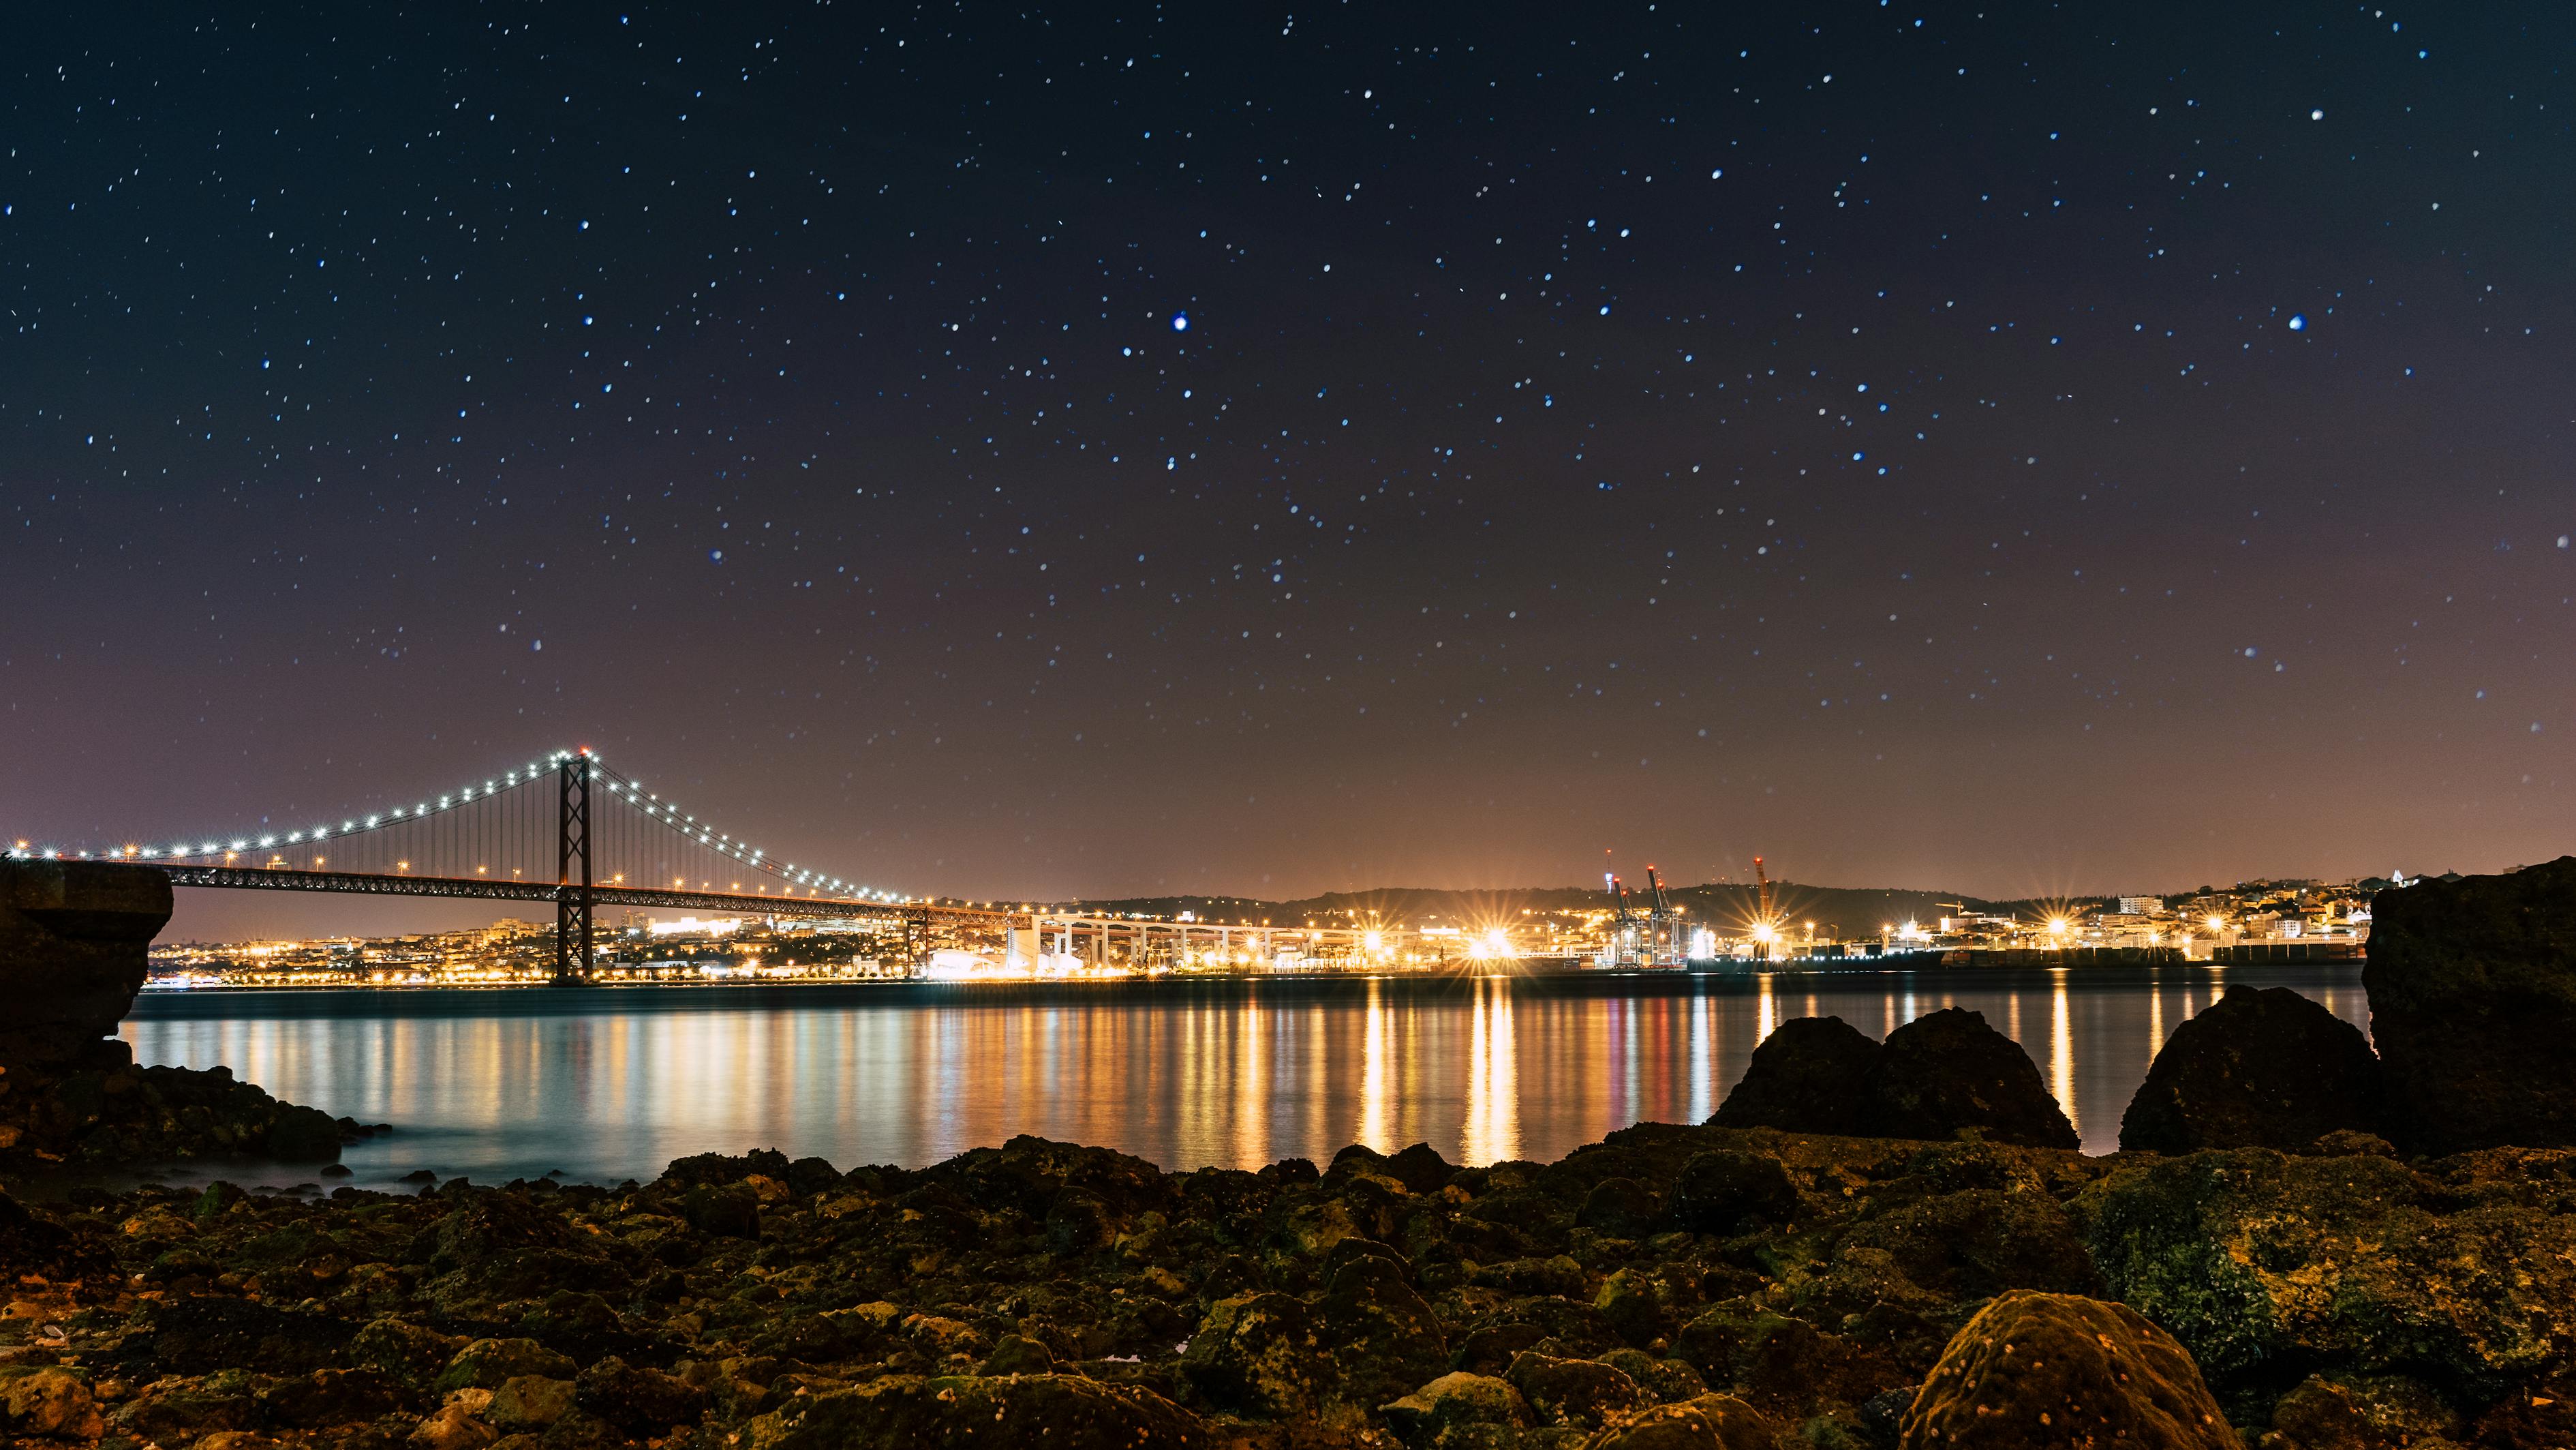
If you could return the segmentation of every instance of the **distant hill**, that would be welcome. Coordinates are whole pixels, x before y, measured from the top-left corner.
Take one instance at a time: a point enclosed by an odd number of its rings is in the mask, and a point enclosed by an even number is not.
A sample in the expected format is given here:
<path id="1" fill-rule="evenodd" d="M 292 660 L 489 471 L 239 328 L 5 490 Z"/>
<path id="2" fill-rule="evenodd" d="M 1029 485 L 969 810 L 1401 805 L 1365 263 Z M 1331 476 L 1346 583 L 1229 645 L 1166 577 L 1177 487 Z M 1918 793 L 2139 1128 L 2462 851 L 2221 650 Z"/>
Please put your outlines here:
<path id="1" fill-rule="evenodd" d="M 1611 899 L 1597 887 L 1535 887 L 1480 891 L 1392 887 L 1278 902 L 1246 897 L 1162 896 L 1062 904 L 1085 912 L 1170 917 L 1186 912 L 1205 922 L 1286 925 L 1347 923 L 1354 915 L 1405 924 L 1481 924 L 1517 916 L 1522 912 L 1606 910 Z M 2071 898 L 2061 901 L 1993 901 L 1951 893 L 1895 888 L 1846 888 L 1777 881 L 1774 885 L 1775 910 L 1789 923 L 1813 921 L 1849 939 L 1877 935 L 1882 926 L 1914 921 L 1929 923 L 1963 911 L 2034 918 L 2103 904 L 2104 898 Z M 1722 933 L 1738 929 L 1756 914 L 1756 888 L 1750 884 L 1707 884 L 1667 889 L 1668 897 L 1692 919 L 1713 922 Z M 1642 901 L 1631 887 L 1632 909 L 1642 909 Z"/>

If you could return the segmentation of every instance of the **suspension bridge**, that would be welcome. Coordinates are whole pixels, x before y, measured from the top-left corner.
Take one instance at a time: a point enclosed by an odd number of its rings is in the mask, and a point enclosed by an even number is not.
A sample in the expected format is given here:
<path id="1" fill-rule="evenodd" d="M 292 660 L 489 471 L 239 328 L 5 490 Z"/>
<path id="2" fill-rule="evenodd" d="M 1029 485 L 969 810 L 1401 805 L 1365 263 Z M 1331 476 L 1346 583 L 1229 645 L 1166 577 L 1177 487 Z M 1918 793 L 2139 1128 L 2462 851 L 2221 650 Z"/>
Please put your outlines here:
<path id="1" fill-rule="evenodd" d="M 140 840 L 100 847 L 68 848 L 16 841 L 8 854 L 31 858 L 115 860 L 162 870 L 176 887 L 551 902 L 556 912 L 555 979 L 566 984 L 588 979 L 596 959 L 595 915 L 600 908 L 677 908 L 787 918 L 838 920 L 900 934 L 916 953 L 940 937 L 1006 930 L 1012 918 L 998 909 L 876 890 L 808 865 L 780 860 L 663 799 L 585 749 L 563 750 L 433 797 L 282 831 Z"/>

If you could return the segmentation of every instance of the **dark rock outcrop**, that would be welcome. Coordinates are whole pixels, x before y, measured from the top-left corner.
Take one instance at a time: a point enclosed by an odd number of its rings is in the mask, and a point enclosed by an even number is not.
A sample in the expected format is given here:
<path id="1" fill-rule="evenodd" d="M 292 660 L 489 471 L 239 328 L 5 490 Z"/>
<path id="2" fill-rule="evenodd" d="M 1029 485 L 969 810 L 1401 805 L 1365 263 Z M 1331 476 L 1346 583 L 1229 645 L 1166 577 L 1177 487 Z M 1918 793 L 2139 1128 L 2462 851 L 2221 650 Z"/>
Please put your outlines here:
<path id="1" fill-rule="evenodd" d="M 1782 1023 L 1754 1049 L 1744 1074 L 1708 1122 L 1717 1126 L 1741 1128 L 1769 1127 L 1791 1132 L 1851 1134 L 1862 1133 L 1866 1102 L 1864 1078 L 1881 1045 L 1838 1017 L 1795 1018 Z"/>
<path id="2" fill-rule="evenodd" d="M 1868 1134 L 1892 1138 L 1947 1139 L 1971 1129 L 1989 1141 L 2074 1150 L 2081 1142 L 2029 1057 L 2016 1042 L 1991 1028 L 1980 1013 L 1951 1007 L 1916 1019 L 1892 1031 L 1867 1069 L 1864 1120 Z"/>
<path id="3" fill-rule="evenodd" d="M 2065 1295 L 2013 1292 L 1992 1301 L 1959 1331 L 1902 1419 L 1902 1450 L 2053 1450 L 2066 1446 L 2115 1445 L 2143 1450 L 2243 1450 L 2187 1353 L 2172 1338 L 2125 1305 Z"/>
<path id="4" fill-rule="evenodd" d="M 2362 1033 L 2315 1001 L 2293 990 L 2235 988 L 2175 1030 L 2159 1052 L 2121 1121 L 2120 1148 L 2182 1154 L 2209 1148 L 2266 1147 L 2287 1151 L 2304 1148 L 2325 1134 L 2347 1130 L 2380 1135 L 2385 1128 L 2380 1064 Z"/>
<path id="5" fill-rule="evenodd" d="M 2364 982 L 2372 1008 L 2372 1035 L 2383 1062 L 2397 1141 L 2419 1151 L 2436 1154 L 2499 1146 L 2576 1147 L 2576 855 L 2514 873 L 2421 883 L 2377 893 Z"/>
<path id="6" fill-rule="evenodd" d="M 173 894 L 166 874 L 149 868 L 97 862 L 0 859 L 0 994 L 11 1006 L 0 1026 L 0 1066 L 26 1077 L 120 1065 L 129 1060 L 121 1044 L 108 1043 L 145 979 L 149 944 L 170 916 Z"/>
<path id="7" fill-rule="evenodd" d="M 0 1174 L 49 1163 L 136 1164 L 204 1156 L 264 1157 L 287 1162 L 327 1162 L 361 1131 L 358 1125 L 277 1100 L 257 1087 L 237 1082 L 227 1069 L 138 1068 L 115 1033 L 145 980 L 149 944 L 171 914 L 169 877 L 148 867 L 103 862 L 0 859 L 0 997 L 10 1008 L 0 1019 Z"/>

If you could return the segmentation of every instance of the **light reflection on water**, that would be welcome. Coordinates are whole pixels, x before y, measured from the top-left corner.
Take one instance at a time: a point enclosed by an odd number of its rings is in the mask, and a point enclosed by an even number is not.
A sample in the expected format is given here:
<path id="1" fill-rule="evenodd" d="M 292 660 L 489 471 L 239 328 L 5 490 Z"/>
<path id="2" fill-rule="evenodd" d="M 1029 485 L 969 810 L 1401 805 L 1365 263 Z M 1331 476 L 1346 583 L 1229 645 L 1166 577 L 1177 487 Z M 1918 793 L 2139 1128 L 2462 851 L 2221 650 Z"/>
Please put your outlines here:
<path id="1" fill-rule="evenodd" d="M 1454 1161 L 1549 1160 L 1637 1120 L 1702 1121 L 1726 1095 L 1755 1044 L 1790 1016 L 1836 1014 L 1876 1035 L 1942 1006 L 1970 1007 L 2022 1043 L 2093 1153 L 2114 1148 L 2122 1111 L 2165 1035 L 2231 982 L 2296 988 L 2368 1031 L 2357 966 L 2232 969 L 2121 968 L 1709 977 L 1652 976 L 1062 985 L 938 984 L 839 987 L 147 994 L 121 1029 L 141 1062 L 228 1067 L 285 1098 L 400 1130 L 346 1154 L 361 1183 L 383 1182 L 417 1167 L 489 1181 L 559 1170 L 577 1179 L 649 1178 L 676 1155 L 772 1146 L 837 1162 L 923 1164 L 1022 1133 L 1120 1148 L 1169 1167 L 1254 1166 L 1290 1155 L 1322 1160 L 1353 1140 L 1387 1152 L 1423 1140 Z"/>

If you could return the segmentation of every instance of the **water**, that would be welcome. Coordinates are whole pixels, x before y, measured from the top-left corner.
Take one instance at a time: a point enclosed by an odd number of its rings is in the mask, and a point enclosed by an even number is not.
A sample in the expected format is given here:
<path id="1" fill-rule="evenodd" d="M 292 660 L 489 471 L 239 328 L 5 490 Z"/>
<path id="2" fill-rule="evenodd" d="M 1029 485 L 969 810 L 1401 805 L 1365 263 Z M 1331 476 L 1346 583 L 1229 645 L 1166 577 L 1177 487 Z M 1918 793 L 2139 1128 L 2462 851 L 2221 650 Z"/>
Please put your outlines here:
<path id="1" fill-rule="evenodd" d="M 1857 972 L 1753 978 L 1627 974 L 1578 977 L 750 987 L 146 993 L 122 1029 L 139 1062 L 229 1067 L 286 1099 L 396 1129 L 345 1154 L 359 1184 L 384 1184 L 416 1168 L 488 1182 L 560 1172 L 579 1181 L 649 1180 L 677 1155 L 776 1146 L 791 1155 L 918 1166 L 1022 1133 L 1114 1147 L 1174 1169 L 1328 1157 L 1353 1140 L 1386 1151 L 1424 1140 L 1452 1161 L 1550 1160 L 1637 1120 L 1699 1122 L 1715 1109 L 1760 1038 L 1792 1016 L 1836 1014 L 1875 1036 L 1943 1006 L 1969 1007 L 2024 1045 L 2093 1154 L 2114 1149 L 2122 1111 L 2164 1037 L 2230 983 L 2296 988 L 2368 1031 L 2358 966 Z"/>

